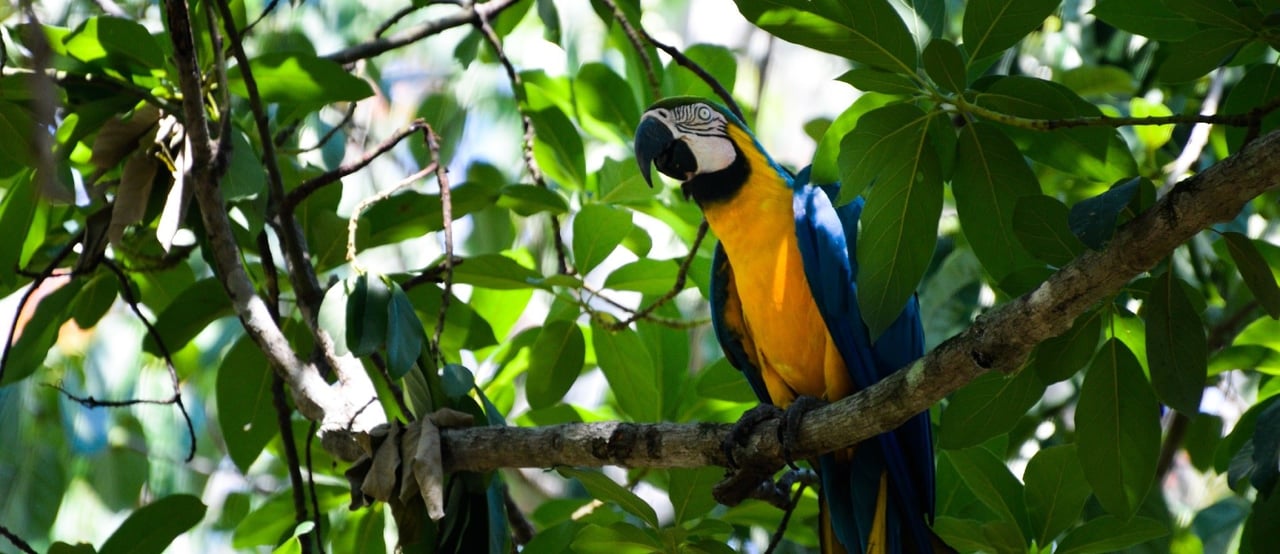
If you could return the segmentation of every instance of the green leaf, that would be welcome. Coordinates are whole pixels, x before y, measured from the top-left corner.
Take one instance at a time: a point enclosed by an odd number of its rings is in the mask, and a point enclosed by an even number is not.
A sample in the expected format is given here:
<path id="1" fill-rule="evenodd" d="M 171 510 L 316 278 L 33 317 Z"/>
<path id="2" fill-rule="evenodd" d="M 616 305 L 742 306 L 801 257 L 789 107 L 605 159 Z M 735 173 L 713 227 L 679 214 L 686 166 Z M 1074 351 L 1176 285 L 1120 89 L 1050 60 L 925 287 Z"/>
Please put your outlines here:
<path id="1" fill-rule="evenodd" d="M 83 62 L 92 63 L 102 60 L 103 65 L 131 72 L 160 69 L 165 66 L 165 51 L 145 27 L 139 23 L 129 19 L 103 16 L 87 19 L 65 38 L 66 54 Z"/>
<path id="2" fill-rule="evenodd" d="M 1150 152 L 1159 148 L 1171 140 L 1174 130 L 1174 125 L 1139 125 L 1134 128 L 1135 133 L 1146 149 Z M 1173 115 L 1172 111 L 1162 103 L 1150 101 L 1140 96 L 1133 96 L 1129 103 L 1130 115 L 1137 118 L 1156 117 L 1167 117 Z"/>
<path id="3" fill-rule="evenodd" d="M 577 379 L 583 367 L 585 356 L 585 341 L 581 330 L 575 322 L 567 320 L 551 321 L 543 327 L 532 347 L 529 358 L 526 381 L 526 393 L 530 407 L 534 409 L 549 407 L 559 402 Z"/>
<path id="4" fill-rule="evenodd" d="M 723 46 L 711 44 L 695 44 L 683 50 L 686 56 L 701 67 L 727 90 L 733 91 L 737 73 L 737 61 L 734 52 Z M 710 86 L 698 75 L 673 61 L 666 66 L 661 86 L 664 96 L 695 96 L 714 99 L 718 102 L 722 101 Z"/>
<path id="5" fill-rule="evenodd" d="M 1037 346 L 1034 354 L 1033 367 L 1045 383 L 1054 383 L 1065 380 L 1073 376 L 1093 359 L 1099 343 L 1103 320 L 1101 311 L 1093 310 L 1079 316 L 1073 324 L 1072 328 L 1062 335 L 1043 342 Z"/>
<path id="6" fill-rule="evenodd" d="M 951 395 L 946 408 L 942 412 L 939 426 L 941 430 L 938 444 L 940 448 L 953 449 L 964 448 L 977 445 L 995 436 L 1007 433 L 1015 427 L 1023 416 L 1042 396 L 1045 386 L 1035 372 L 1024 370 L 1010 377 L 998 372 L 984 374 Z"/>
<path id="7" fill-rule="evenodd" d="M 1047 545 L 1060 533 L 1076 522 L 1091 492 L 1080 464 L 1076 444 L 1067 444 L 1042 449 L 1029 461 L 1024 472 L 1026 503 L 1038 544 Z"/>
<path id="8" fill-rule="evenodd" d="M 1196 32 L 1198 28 L 1195 22 L 1167 8 L 1164 0 L 1099 0 L 1090 13 L 1109 24 L 1131 33 L 1162 41 L 1174 41 L 1181 40 Z"/>
<path id="9" fill-rule="evenodd" d="M 631 421 L 644 422 L 659 421 L 663 408 L 657 385 L 655 365 L 637 333 L 629 328 L 611 332 L 593 321 L 591 339 L 598 364 L 608 381 L 621 412 L 629 417 Z"/>
<path id="10" fill-rule="evenodd" d="M 177 297 L 155 320 L 154 326 L 168 351 L 172 353 L 182 348 L 215 320 L 235 314 L 221 282 L 212 276 L 201 280 L 183 290 Z M 149 334 L 143 342 L 144 351 L 159 356 L 160 352 L 153 336 Z"/>
<path id="11" fill-rule="evenodd" d="M 1253 344 L 1240 344 L 1225 348 L 1214 353 L 1209 362 L 1209 376 L 1215 376 L 1223 372 L 1236 369 L 1257 371 L 1271 375 L 1280 375 L 1280 352 L 1265 346 Z"/>
<path id="12" fill-rule="evenodd" d="M 99 554 L 159 554 L 165 550 L 174 539 L 200 522 L 206 511 L 206 507 L 196 496 L 179 494 L 168 496 L 155 501 L 135 511 L 116 529 L 99 550 Z"/>
<path id="13" fill-rule="evenodd" d="M 703 398 L 736 402 L 754 402 L 758 400 L 742 373 L 731 365 L 726 358 L 720 358 L 703 369 L 698 375 L 695 387 L 698 397 Z"/>
<path id="14" fill-rule="evenodd" d="M 1218 0 L 1165 0 L 1164 5 L 1170 10 L 1202 24 L 1215 27 L 1234 28 L 1240 31 L 1249 31 L 1256 27 L 1257 21 L 1251 22 L 1246 15 L 1244 11 L 1228 2 L 1222 2 Z"/>
<path id="15" fill-rule="evenodd" d="M 952 180 L 952 188 L 961 225 L 974 252 L 994 281 L 998 283 L 1019 270 L 1040 266 L 1025 250 L 1014 234 L 1015 208 L 1020 198 L 1037 196 L 1041 193 L 1038 181 L 1012 142 L 996 128 L 983 123 L 975 123 L 962 127 L 958 145 L 955 170 Z M 1012 295 L 1024 291 L 1009 291 Z"/>
<path id="16" fill-rule="evenodd" d="M 938 516 L 933 524 L 932 529 L 945 543 L 961 552 L 984 552 L 991 548 L 990 542 L 983 534 L 981 521 L 970 519 L 962 519 L 946 516 Z"/>
<path id="17" fill-rule="evenodd" d="M 854 130 L 842 141 L 840 158 L 843 184 L 838 203 L 848 202 L 869 184 L 874 183 L 867 197 L 857 244 L 857 261 L 860 268 L 858 302 L 874 339 L 895 320 L 918 283 L 933 255 L 938 221 L 943 204 L 943 190 L 940 162 L 928 134 L 929 115 L 912 105 L 898 104 L 878 109 L 863 116 Z"/>
<path id="18" fill-rule="evenodd" d="M 1247 112 L 1280 95 L 1280 68 L 1273 64 L 1260 64 L 1248 68 L 1246 74 L 1229 90 L 1221 112 L 1234 114 Z M 1225 129 L 1227 142 L 1232 152 L 1239 151 L 1244 145 L 1244 140 L 1250 131 L 1248 127 L 1236 127 L 1232 126 Z M 1280 127 L 1280 111 L 1271 111 L 1264 116 L 1256 131 L 1261 135 Z"/>
<path id="19" fill-rule="evenodd" d="M 1072 261 L 1087 248 L 1071 231 L 1068 221 L 1069 211 L 1065 204 L 1050 196 L 1042 195 L 1018 197 L 1013 216 L 1013 231 L 1020 244 L 1032 255 L 1044 262 L 1060 268 Z"/>
<path id="20" fill-rule="evenodd" d="M 548 41 L 554 43 L 560 43 L 561 39 L 561 25 L 558 11 L 553 0 L 537 0 L 536 5 L 538 17 L 543 22 L 543 38 Z"/>
<path id="21" fill-rule="evenodd" d="M 939 456 L 946 457 L 955 468 L 964 482 L 984 505 L 990 508 L 999 516 L 999 520 L 1021 530 L 1021 535 L 1028 535 L 1030 526 L 1026 506 L 1023 499 L 1023 486 L 1003 462 L 987 449 L 979 447 L 960 450 L 949 450 L 941 452 Z"/>
<path id="22" fill-rule="evenodd" d="M 660 528 L 657 515 L 653 508 L 633 492 L 616 483 L 599 471 L 595 471 L 563 467 L 558 467 L 556 471 L 566 478 L 570 478 L 578 480 L 592 497 L 607 502 L 615 503 L 624 510 L 637 517 L 651 528 L 655 529 Z"/>
<path id="23" fill-rule="evenodd" d="M 1252 440 L 1253 444 L 1253 452 L 1252 459 L 1254 466 L 1254 470 L 1250 478 L 1251 483 L 1261 496 L 1274 496 L 1277 482 L 1280 481 L 1280 403 L 1270 405 L 1258 415 Z"/>
<path id="24" fill-rule="evenodd" d="M 328 333 L 332 341 L 335 354 L 346 355 L 351 352 L 347 344 L 347 306 L 349 302 L 348 286 L 346 280 L 330 286 L 325 293 L 317 318 L 318 327 Z"/>
<path id="25" fill-rule="evenodd" d="M 1250 35 L 1237 29 L 1209 28 L 1195 33 L 1180 42 L 1172 43 L 1169 48 L 1169 54 L 1157 74 L 1160 81 L 1167 83 L 1180 83 L 1194 80 L 1227 63 L 1244 44 L 1250 40 Z"/>
<path id="26" fill-rule="evenodd" d="M 89 280 L 76 298 L 72 313 L 77 325 L 83 329 L 92 329 L 105 314 L 114 302 L 118 295 L 118 281 L 115 275 L 109 272 L 102 272 Z"/>
<path id="27" fill-rule="evenodd" d="M 907 75 L 913 74 L 917 65 L 917 49 L 912 36 L 894 8 L 885 0 L 869 0 L 853 3 L 836 0 L 736 0 L 739 10 L 750 21 L 766 31 L 784 40 L 847 58 L 858 63 Z"/>
<path id="28" fill-rule="evenodd" d="M 643 258 L 624 265 L 609 274 L 605 281 L 605 287 L 613 289 L 640 292 L 646 294 L 664 294 L 673 288 L 679 271 L 680 260 L 659 260 L 648 258 Z M 686 287 L 692 284 L 686 282 Z"/>
<path id="29" fill-rule="evenodd" d="M 266 103 L 277 103 L 308 110 L 334 102 L 361 100 L 373 95 L 373 90 L 366 81 L 347 72 L 341 64 L 305 53 L 294 51 L 290 52 L 271 52 L 250 60 L 250 66 L 261 100 Z M 243 68 L 237 65 L 227 70 L 227 84 L 230 92 L 244 98 L 249 98 L 243 74 Z"/>
<path id="30" fill-rule="evenodd" d="M 348 299 L 346 315 L 346 342 L 352 354 L 358 357 L 368 356 L 385 344 L 387 336 L 388 308 L 391 297 L 391 291 L 380 276 L 363 273 L 347 280 L 345 284 L 348 288 Z"/>
<path id="31" fill-rule="evenodd" d="M 713 487 L 724 479 L 724 471 L 718 467 L 708 466 L 708 467 L 685 469 L 669 469 L 669 494 L 674 510 L 674 521 L 678 525 L 708 514 L 717 504 L 712 492 Z"/>
<path id="32" fill-rule="evenodd" d="M 1119 339 L 1110 339 L 1094 359 L 1082 385 L 1075 417 L 1077 440 L 1081 464 L 1097 499 L 1107 511 L 1123 519 L 1131 518 L 1153 486 L 1160 443 L 1159 406 L 1133 353 Z"/>
<path id="33" fill-rule="evenodd" d="M 929 41 L 940 38 L 946 26 L 947 12 L 946 0 L 890 0 L 891 4 L 903 21 L 914 38 L 917 49 L 924 49 Z"/>
<path id="34" fill-rule="evenodd" d="M 399 379 L 412 370 L 418 359 L 424 344 L 424 328 L 415 311 L 414 306 L 407 295 L 398 284 L 391 282 L 389 286 L 391 295 L 387 308 L 387 318 L 386 343 L 388 375 L 393 379 Z"/>
<path id="35" fill-rule="evenodd" d="M 572 548 L 565 550 L 581 554 L 640 554 L 665 551 L 662 544 L 653 529 L 643 529 L 624 522 L 615 522 L 606 527 L 598 524 L 589 524 L 581 528 L 572 542 Z"/>
<path id="36" fill-rule="evenodd" d="M 1086 245 L 1093 250 L 1101 250 L 1113 235 L 1120 215 L 1129 205 L 1141 187 L 1143 179 L 1133 178 L 1122 183 L 1118 183 L 1102 194 L 1078 202 L 1071 207 L 1068 220 L 1071 231 Z"/>
<path id="37" fill-rule="evenodd" d="M 632 219 L 631 212 L 602 204 L 587 204 L 574 216 L 572 246 L 574 257 L 574 264 L 579 273 L 585 275 L 606 258 L 617 247 L 632 229 Z"/>
<path id="38" fill-rule="evenodd" d="M 1131 95 L 1136 91 L 1135 78 L 1130 72 L 1115 66 L 1105 65 L 1101 66 L 1081 66 L 1060 72 L 1054 71 L 1054 80 L 1082 97 L 1098 97 Z"/>
<path id="39" fill-rule="evenodd" d="M 1068 533 L 1059 544 L 1055 554 L 1091 554 L 1122 551 L 1127 548 L 1168 534 L 1168 529 L 1158 521 L 1144 517 L 1137 517 L 1130 519 L 1118 517 L 1114 515 L 1105 515 L 1089 521 Z"/>
<path id="40" fill-rule="evenodd" d="M 31 172 L 27 171 L 12 180 L 12 184 L 4 194 L 3 200 L 0 204 L 0 227 L 13 234 L 0 243 L 0 283 L 6 291 L 15 288 L 19 282 L 20 275 L 12 270 L 19 267 L 24 241 L 32 224 L 38 201 Z M 0 140 L 4 140 L 7 130 L 5 112 L 6 103 L 0 101 Z M 10 148 L 0 148 L 0 159 L 4 156 L 3 152 Z M 3 144 L 22 144 L 20 141 L 7 142 Z"/>
<path id="41" fill-rule="evenodd" d="M 923 55 L 923 64 L 927 73 L 932 80 L 947 91 L 954 93 L 963 93 L 967 87 L 967 79 L 963 57 L 958 47 L 953 43 L 944 39 L 934 39 L 925 49 Z"/>
<path id="42" fill-rule="evenodd" d="M 223 358 L 217 373 L 216 388 L 218 423 L 232 461 L 241 472 L 247 474 L 250 467 L 268 443 L 279 431 L 272 402 L 271 383 L 272 371 L 261 349 L 249 337 L 240 337 Z"/>
<path id="43" fill-rule="evenodd" d="M 1186 284 L 1168 270 L 1154 279 L 1144 309 L 1146 328 L 1146 345 L 1148 353 L 1151 383 L 1157 394 L 1164 403 L 1186 415 L 1193 415 L 1199 412 L 1200 401 L 1206 384 L 1208 349 L 1202 318 L 1187 295 Z"/>
<path id="44" fill-rule="evenodd" d="M 882 93 L 901 96 L 910 96 L 921 93 L 920 86 L 906 76 L 899 74 L 868 67 L 860 67 L 849 70 L 835 79 L 849 84 L 861 91 Z"/>
<path id="45" fill-rule="evenodd" d="M 464 262 L 454 267 L 454 282 L 499 290 L 538 287 L 542 275 L 501 254 L 485 254 L 478 256 L 466 258 Z"/>
<path id="46" fill-rule="evenodd" d="M 534 144 L 534 156 L 540 168 L 561 185 L 581 189 L 586 181 L 585 156 L 582 138 L 577 129 L 562 110 L 555 107 L 548 107 L 527 114 L 532 122 L 536 134 Z"/>
<path id="47" fill-rule="evenodd" d="M 502 208 L 508 209 L 521 216 L 529 216 L 544 212 L 559 215 L 566 213 L 569 207 L 567 201 L 559 194 L 549 189 L 533 185 L 516 184 L 504 186 L 501 190 L 501 195 L 498 199 L 496 205 Z"/>
<path id="48" fill-rule="evenodd" d="M 70 318 L 74 308 L 73 301 L 83 286 L 84 280 L 74 279 L 63 284 L 39 300 L 33 316 L 20 330 L 16 342 L 11 345 L 3 378 L 0 382 L 0 387 L 13 383 L 25 378 L 41 368 L 50 349 L 56 342 L 59 329 L 66 320 Z M 46 281 L 44 286 L 52 287 L 56 281 Z"/>
<path id="49" fill-rule="evenodd" d="M 1255 499 L 1241 539 L 1242 546 L 1241 551 L 1246 541 L 1254 554 L 1260 554 L 1277 551 L 1280 547 L 1280 535 L 1274 531 L 1280 524 L 1280 495 L 1274 494 L 1267 496 L 1259 494 Z"/>
<path id="50" fill-rule="evenodd" d="M 1014 45 L 1030 32 L 1040 27 L 1044 20 L 1058 8 L 1060 0 L 973 0 L 966 3 L 962 29 L 964 47 L 969 54 L 970 63 L 1000 53 Z"/>
<path id="51" fill-rule="evenodd" d="M 440 195 L 406 191 L 379 202 L 362 213 L 359 220 L 359 246 L 365 249 L 412 239 L 443 229 L 443 203 Z M 473 176 L 486 174 L 491 167 L 479 163 L 468 169 L 468 181 L 451 188 L 450 193 L 453 220 L 457 221 L 463 217 L 494 205 L 500 198 L 505 179 L 500 175 L 484 175 L 485 181 L 472 181 Z M 342 228 L 346 229 L 344 218 Z"/>
<path id="52" fill-rule="evenodd" d="M 602 63 L 586 63 L 580 68 L 573 82 L 573 89 L 579 112 L 607 126 L 622 141 L 629 140 L 639 120 L 640 112 L 627 82 Z"/>
<path id="53" fill-rule="evenodd" d="M 838 162 L 842 141 L 861 119 L 863 115 L 894 100 L 882 94 L 868 93 L 861 95 L 832 122 L 819 141 L 813 157 L 810 181 L 816 184 L 830 184 L 840 181 L 842 169 Z"/>
<path id="54" fill-rule="evenodd" d="M 1224 435 L 1223 419 L 1215 415 L 1200 413 L 1191 418 L 1183 445 L 1189 456 L 1192 466 L 1203 472 L 1209 472 L 1213 467 L 1213 456 Z"/>
<path id="55" fill-rule="evenodd" d="M 85 543 L 78 543 L 73 545 L 59 541 L 52 544 L 46 554 L 96 554 L 96 551 L 91 544 Z"/>

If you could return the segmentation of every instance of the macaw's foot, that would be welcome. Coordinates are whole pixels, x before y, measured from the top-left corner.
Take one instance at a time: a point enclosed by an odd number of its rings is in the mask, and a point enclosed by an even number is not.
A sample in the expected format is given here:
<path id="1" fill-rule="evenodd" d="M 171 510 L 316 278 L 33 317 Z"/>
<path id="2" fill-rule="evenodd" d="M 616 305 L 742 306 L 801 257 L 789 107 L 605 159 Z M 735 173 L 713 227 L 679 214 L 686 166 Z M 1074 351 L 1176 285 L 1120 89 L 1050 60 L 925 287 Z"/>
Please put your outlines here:
<path id="1" fill-rule="evenodd" d="M 744 446 L 755 428 L 765 421 L 780 418 L 784 413 L 780 408 L 771 404 L 760 404 L 744 413 L 733 426 L 728 436 L 721 446 L 722 450 L 726 457 L 729 469 L 738 469 L 738 465 L 732 452 L 739 446 Z"/>
<path id="2" fill-rule="evenodd" d="M 787 407 L 780 418 L 778 430 L 778 439 L 783 452 L 783 457 L 789 467 L 794 470 L 798 469 L 794 462 L 793 452 L 796 445 L 804 416 L 809 412 L 828 403 L 812 396 L 797 396 Z"/>

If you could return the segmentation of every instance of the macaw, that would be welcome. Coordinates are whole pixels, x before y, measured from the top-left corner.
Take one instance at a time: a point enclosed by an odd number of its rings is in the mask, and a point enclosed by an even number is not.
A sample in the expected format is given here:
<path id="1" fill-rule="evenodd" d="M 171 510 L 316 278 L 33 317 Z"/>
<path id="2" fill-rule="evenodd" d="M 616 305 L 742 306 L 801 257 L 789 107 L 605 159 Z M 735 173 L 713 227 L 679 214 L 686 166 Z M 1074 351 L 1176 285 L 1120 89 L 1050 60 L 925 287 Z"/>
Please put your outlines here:
<path id="1" fill-rule="evenodd" d="M 923 355 L 924 341 L 917 300 L 911 297 L 892 326 L 873 342 L 857 303 L 856 237 L 863 199 L 835 208 L 838 184 L 819 186 L 809 183 L 808 168 L 794 175 L 772 160 L 742 121 L 722 106 L 702 98 L 676 97 L 658 101 L 644 113 L 636 130 L 635 154 L 643 176 L 652 187 L 651 167 L 681 183 L 683 194 L 697 203 L 719 241 L 713 257 L 711 304 L 713 327 L 727 359 L 744 374 L 760 402 L 786 408 L 804 396 L 832 402 L 873 384 Z M 892 431 L 817 459 L 822 552 L 932 552 L 935 538 L 927 526 L 934 509 L 934 466 L 929 417 L 924 411 Z"/>

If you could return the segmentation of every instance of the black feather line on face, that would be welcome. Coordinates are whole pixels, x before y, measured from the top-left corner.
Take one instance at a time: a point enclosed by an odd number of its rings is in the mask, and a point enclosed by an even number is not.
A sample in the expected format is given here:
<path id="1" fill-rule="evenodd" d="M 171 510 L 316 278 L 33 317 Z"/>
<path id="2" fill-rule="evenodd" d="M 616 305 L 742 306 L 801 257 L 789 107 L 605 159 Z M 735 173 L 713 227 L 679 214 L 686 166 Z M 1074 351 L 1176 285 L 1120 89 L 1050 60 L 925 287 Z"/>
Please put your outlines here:
<path id="1" fill-rule="evenodd" d="M 692 199 L 702 208 L 733 199 L 745 184 L 750 175 L 751 170 L 743 154 L 736 144 L 733 144 L 734 152 L 734 161 L 727 167 L 718 171 L 699 175 L 681 184 L 681 190 L 686 200 Z"/>

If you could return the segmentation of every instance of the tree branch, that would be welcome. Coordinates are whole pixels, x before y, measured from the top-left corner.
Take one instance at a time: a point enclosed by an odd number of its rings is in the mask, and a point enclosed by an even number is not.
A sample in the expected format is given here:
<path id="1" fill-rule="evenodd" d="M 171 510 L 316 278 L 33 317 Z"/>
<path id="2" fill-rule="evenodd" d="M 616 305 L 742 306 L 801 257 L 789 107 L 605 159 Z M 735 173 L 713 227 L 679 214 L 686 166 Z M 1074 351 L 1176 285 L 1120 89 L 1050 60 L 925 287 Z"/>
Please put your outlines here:
<path id="1" fill-rule="evenodd" d="M 1149 210 L 1120 228 L 1106 250 L 1086 252 L 1031 292 L 991 310 L 961 334 L 945 342 L 923 358 L 867 389 L 808 414 L 802 424 L 793 457 L 804 458 L 846 447 L 894 428 L 989 370 L 1012 372 L 1021 367 L 1036 344 L 1067 331 L 1076 317 L 1114 293 L 1203 229 L 1236 216 L 1246 202 L 1280 185 L 1280 132 L 1273 132 L 1211 168 L 1180 183 Z M 696 467 L 727 464 L 720 446 L 731 426 L 724 424 L 642 424 L 602 422 L 533 428 L 487 427 L 442 430 L 443 458 L 446 471 L 486 471 L 501 467 L 599 466 L 662 467 Z M 776 439 L 777 421 L 769 421 L 758 426 L 735 459 L 752 467 L 781 467 L 784 458 Z"/>
<path id="2" fill-rule="evenodd" d="M 415 42 L 448 29 L 472 23 L 480 16 L 491 19 L 520 0 L 492 0 L 481 4 L 465 2 L 459 11 L 440 19 L 429 21 L 387 38 L 379 38 L 335 52 L 323 57 L 336 62 L 345 64 L 373 57 L 389 51 Z"/>

